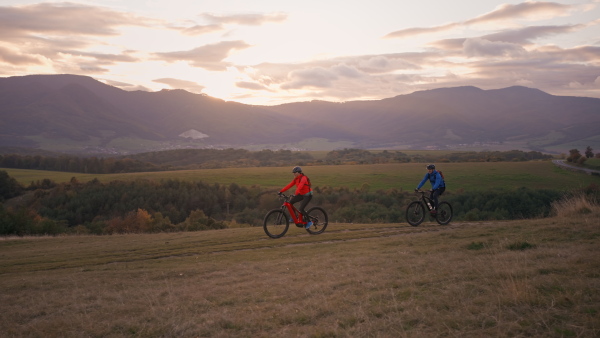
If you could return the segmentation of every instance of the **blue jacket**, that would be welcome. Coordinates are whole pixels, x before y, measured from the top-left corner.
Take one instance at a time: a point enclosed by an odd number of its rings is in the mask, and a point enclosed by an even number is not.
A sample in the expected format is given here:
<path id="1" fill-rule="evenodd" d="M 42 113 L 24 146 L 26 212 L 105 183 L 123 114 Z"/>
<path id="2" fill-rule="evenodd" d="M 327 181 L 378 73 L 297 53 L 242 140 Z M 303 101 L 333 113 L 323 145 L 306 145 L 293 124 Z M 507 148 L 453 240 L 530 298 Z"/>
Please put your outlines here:
<path id="1" fill-rule="evenodd" d="M 425 184 L 427 180 L 429 180 L 432 186 L 432 190 L 435 190 L 442 187 L 445 187 L 445 183 L 441 176 L 437 170 L 433 170 L 432 174 L 426 173 L 423 179 L 419 184 L 417 188 L 418 189 L 419 189 Z"/>

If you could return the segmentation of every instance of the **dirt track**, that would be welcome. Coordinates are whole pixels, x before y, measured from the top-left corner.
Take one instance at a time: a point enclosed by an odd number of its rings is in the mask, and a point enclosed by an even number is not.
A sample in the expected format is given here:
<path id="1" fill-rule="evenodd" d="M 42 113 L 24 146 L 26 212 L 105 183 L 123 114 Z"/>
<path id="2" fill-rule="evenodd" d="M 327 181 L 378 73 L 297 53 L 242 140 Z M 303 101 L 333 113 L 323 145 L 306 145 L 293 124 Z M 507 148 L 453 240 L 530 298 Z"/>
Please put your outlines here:
<path id="1" fill-rule="evenodd" d="M 553 160 L 553 163 L 558 166 L 565 169 L 574 171 L 583 172 L 590 175 L 600 175 L 600 171 L 571 165 L 567 164 L 564 160 Z"/>

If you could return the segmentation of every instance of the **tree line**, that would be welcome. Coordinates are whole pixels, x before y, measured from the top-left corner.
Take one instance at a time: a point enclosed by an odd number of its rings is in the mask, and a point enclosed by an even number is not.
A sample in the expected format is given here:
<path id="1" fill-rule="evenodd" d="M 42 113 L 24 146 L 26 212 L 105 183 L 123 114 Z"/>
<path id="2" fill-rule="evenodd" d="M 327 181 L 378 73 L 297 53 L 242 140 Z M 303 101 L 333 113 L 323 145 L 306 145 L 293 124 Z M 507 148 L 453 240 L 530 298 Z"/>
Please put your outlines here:
<path id="1" fill-rule="evenodd" d="M 28 169 L 97 174 L 164 171 L 190 169 L 210 169 L 232 167 L 251 167 L 284 166 L 294 163 L 301 165 L 375 164 L 382 163 L 435 162 L 473 162 L 547 160 L 553 156 L 534 151 L 526 152 L 520 150 L 504 151 L 458 152 L 441 155 L 430 154 L 418 155 L 409 155 L 400 151 L 385 151 L 377 152 L 358 149 L 346 149 L 329 151 L 323 159 L 315 159 L 310 153 L 286 150 L 272 150 L 250 151 L 243 149 L 184 149 L 136 154 L 127 156 L 102 158 L 96 157 L 82 157 L 63 155 L 57 157 L 36 155 L 5 154 L 0 156 L 0 167 L 5 168 Z"/>
<path id="2" fill-rule="evenodd" d="M 81 184 L 74 177 L 70 182 L 58 184 L 49 180 L 35 183 L 26 188 L 21 186 L 4 171 L 0 172 L 0 235 L 52 235 L 73 233 L 84 234 L 143 233 L 207 230 L 246 226 L 262 226 L 262 220 L 267 211 L 281 206 L 275 191 L 256 187 L 244 187 L 233 183 L 228 185 L 172 180 L 140 180 L 129 182 L 115 181 L 104 184 L 96 180 Z M 414 193 L 393 189 L 370 191 L 367 186 L 358 189 L 323 187 L 316 186 L 312 205 L 319 205 L 327 210 L 331 223 L 404 223 L 405 206 L 415 198 Z M 443 199 L 454 206 L 455 220 L 505 220 L 548 216 L 551 211 L 551 204 L 562 197 L 562 193 L 551 190 L 537 190 L 522 188 L 515 191 L 494 191 L 445 194 Z M 587 193 L 600 198 L 600 187 L 594 185 L 587 188 Z"/>
<path id="3" fill-rule="evenodd" d="M 582 165 L 586 162 L 587 159 L 594 157 L 593 148 L 592 150 L 591 146 L 587 146 L 585 151 L 583 155 L 576 148 L 569 150 L 569 155 L 566 160 L 569 162 L 577 164 Z M 600 153 L 595 154 L 595 158 L 600 158 Z"/>

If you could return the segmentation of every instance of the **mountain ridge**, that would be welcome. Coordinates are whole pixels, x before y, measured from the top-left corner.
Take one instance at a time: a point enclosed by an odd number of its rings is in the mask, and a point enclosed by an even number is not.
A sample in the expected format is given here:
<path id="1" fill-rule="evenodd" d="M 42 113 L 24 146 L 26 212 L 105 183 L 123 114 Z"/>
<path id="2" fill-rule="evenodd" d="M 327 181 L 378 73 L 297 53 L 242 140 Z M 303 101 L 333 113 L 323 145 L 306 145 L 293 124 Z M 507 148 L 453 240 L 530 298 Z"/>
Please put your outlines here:
<path id="1" fill-rule="evenodd" d="M 70 152 L 110 151 L 121 153 L 180 148 L 226 147 L 287 148 L 313 140 L 321 140 L 322 147 L 354 147 L 368 149 L 423 149 L 427 148 L 450 149 L 472 146 L 512 145 L 527 150 L 562 151 L 574 145 L 588 143 L 600 148 L 600 98 L 554 96 L 534 88 L 518 86 L 487 90 L 471 86 L 440 88 L 410 93 L 379 100 L 342 102 L 314 101 L 289 103 L 273 106 L 249 105 L 180 90 L 162 90 L 157 92 L 125 91 L 85 76 L 62 74 L 0 78 L 0 146 L 19 146 Z M 196 139 L 179 136 L 191 130 L 209 136 Z"/>

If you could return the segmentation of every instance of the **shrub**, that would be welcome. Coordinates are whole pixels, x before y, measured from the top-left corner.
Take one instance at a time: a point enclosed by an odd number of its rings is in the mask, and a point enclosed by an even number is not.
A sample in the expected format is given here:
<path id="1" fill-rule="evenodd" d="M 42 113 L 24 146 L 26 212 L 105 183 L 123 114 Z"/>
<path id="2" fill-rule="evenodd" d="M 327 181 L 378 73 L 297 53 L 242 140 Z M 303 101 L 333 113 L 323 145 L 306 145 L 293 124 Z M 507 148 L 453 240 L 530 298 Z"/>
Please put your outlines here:
<path id="1" fill-rule="evenodd" d="M 467 246 L 467 250 L 480 250 L 485 248 L 487 246 L 482 242 L 472 242 Z"/>
<path id="2" fill-rule="evenodd" d="M 507 249 L 514 251 L 519 250 L 524 251 L 522 250 L 533 249 L 537 247 L 535 244 L 531 244 L 525 241 L 523 242 L 517 242 L 507 245 Z"/>
<path id="3" fill-rule="evenodd" d="M 600 212 L 600 207 L 597 202 L 592 195 L 587 195 L 583 192 L 576 192 L 576 193 L 568 195 L 557 201 L 552 204 L 552 211 L 553 215 L 560 217 L 566 217 L 578 215 L 583 214 L 588 214 L 594 212 Z"/>
<path id="4" fill-rule="evenodd" d="M 0 202 L 5 199 L 7 199 L 18 196 L 22 193 L 23 188 L 14 178 L 10 177 L 6 171 L 0 171 Z"/>

